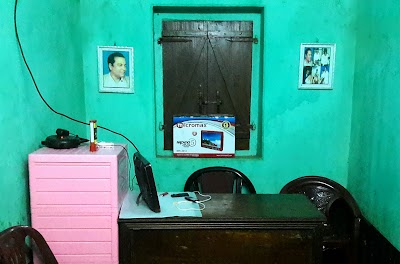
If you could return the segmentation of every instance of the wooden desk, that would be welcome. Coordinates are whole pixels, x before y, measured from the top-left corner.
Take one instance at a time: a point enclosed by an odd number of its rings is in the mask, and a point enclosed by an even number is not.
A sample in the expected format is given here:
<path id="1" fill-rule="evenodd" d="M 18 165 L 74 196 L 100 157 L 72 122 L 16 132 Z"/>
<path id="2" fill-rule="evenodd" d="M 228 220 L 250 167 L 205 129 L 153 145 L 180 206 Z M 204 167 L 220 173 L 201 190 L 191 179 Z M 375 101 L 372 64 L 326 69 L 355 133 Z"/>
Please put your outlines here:
<path id="1" fill-rule="evenodd" d="M 293 263 L 300 264 L 320 263 L 322 250 L 320 228 L 327 219 L 305 196 L 298 194 L 212 194 L 212 200 L 206 203 L 206 209 L 202 211 L 203 218 L 190 218 L 186 217 L 157 219 L 119 219 L 119 242 L 120 264 L 163 263 L 204 263 L 208 264 L 235 263 Z"/>

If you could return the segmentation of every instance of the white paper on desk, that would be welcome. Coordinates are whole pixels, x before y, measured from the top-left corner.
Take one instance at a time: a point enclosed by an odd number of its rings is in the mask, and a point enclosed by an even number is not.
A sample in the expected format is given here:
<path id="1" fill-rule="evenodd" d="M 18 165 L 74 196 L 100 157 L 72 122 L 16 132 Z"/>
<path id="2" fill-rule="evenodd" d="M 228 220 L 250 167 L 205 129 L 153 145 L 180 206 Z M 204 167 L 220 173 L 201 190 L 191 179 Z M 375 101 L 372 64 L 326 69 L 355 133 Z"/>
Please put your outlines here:
<path id="1" fill-rule="evenodd" d="M 128 191 L 120 211 L 119 219 L 144 218 L 156 218 L 179 217 L 202 217 L 201 211 L 199 209 L 199 205 L 195 203 L 189 202 L 182 197 L 172 198 L 171 195 L 175 192 L 169 193 L 165 196 L 159 196 L 163 192 L 158 192 L 158 196 L 160 205 L 161 212 L 157 213 L 150 210 L 143 199 L 140 199 L 139 205 L 136 204 L 136 200 L 139 193 L 135 192 Z M 192 192 L 187 192 L 192 198 L 197 196 Z M 187 201 L 185 202 L 174 206 L 174 202 L 178 202 L 181 201 Z M 196 209 L 194 210 L 179 210 L 181 209 Z"/>

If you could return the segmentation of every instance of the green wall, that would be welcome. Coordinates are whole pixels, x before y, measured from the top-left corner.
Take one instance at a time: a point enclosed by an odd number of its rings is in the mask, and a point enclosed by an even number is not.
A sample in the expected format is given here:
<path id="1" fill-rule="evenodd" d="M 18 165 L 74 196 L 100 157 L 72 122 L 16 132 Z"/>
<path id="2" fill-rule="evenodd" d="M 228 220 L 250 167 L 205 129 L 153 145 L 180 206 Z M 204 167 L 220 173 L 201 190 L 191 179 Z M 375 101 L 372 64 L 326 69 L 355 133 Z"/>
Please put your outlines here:
<path id="1" fill-rule="evenodd" d="M 398 0 L 386 0 L 380 1 L 368 0 L 359 2 L 359 10 L 354 87 L 354 93 L 350 156 L 349 163 L 349 181 L 348 188 L 354 195 L 359 204 L 364 215 L 393 245 L 400 249 L 400 226 L 398 222 L 400 215 L 400 208 L 399 204 L 400 196 L 400 179 L 399 175 L 400 167 L 400 142 L 399 138 L 400 122 L 399 106 L 400 102 L 400 69 L 398 65 L 400 57 L 400 29 L 398 19 L 400 12 L 400 6 Z"/>
<path id="2" fill-rule="evenodd" d="M 55 130 L 60 127 L 68 129 L 72 132 L 85 135 L 86 131 L 85 127 L 60 117 L 50 111 L 41 100 L 36 91 L 19 51 L 15 35 L 13 17 L 15 0 L 3 0 L 0 4 L 0 56 L 3 68 L 0 72 L 0 77 L 2 81 L 0 85 L 0 137 L 3 141 L 0 151 L 0 230 L 16 224 L 29 224 L 28 166 L 27 162 L 28 154 L 37 149 L 42 141 L 49 135 L 55 134 Z M 80 40 L 80 32 L 79 1 L 64 0 L 50 1 L 32 1 L 20 0 L 18 10 L 18 22 L 19 36 L 28 62 L 41 92 L 48 102 L 55 110 L 81 119 L 85 118 L 82 63 Z"/>
<path id="3" fill-rule="evenodd" d="M 277 193 L 286 182 L 302 175 L 324 175 L 348 187 L 355 196 L 365 216 L 398 248 L 400 232 L 395 220 L 400 214 L 397 206 L 399 181 L 397 174 L 399 150 L 396 132 L 400 129 L 397 115 L 399 71 L 394 58 L 398 58 L 399 34 L 395 19 L 400 13 L 399 7 L 395 0 L 383 0 L 378 4 L 371 0 L 333 0 L 322 3 L 316 0 L 295 1 L 279 0 L 228 0 L 224 1 L 204 0 L 201 6 L 222 8 L 245 6 L 261 8 L 263 17 L 262 69 L 262 107 L 259 114 L 262 118 L 260 155 L 252 158 L 216 159 L 196 159 L 161 157 L 156 155 L 156 137 L 159 127 L 154 122 L 156 114 L 154 83 L 154 67 L 153 6 L 178 6 L 195 7 L 192 0 L 141 0 L 135 1 L 83 0 L 33 1 L 19 0 L 18 21 L 21 41 L 29 64 L 43 95 L 56 110 L 81 120 L 97 119 L 99 125 L 107 127 L 125 135 L 132 140 L 146 157 L 152 162 L 159 190 L 181 190 L 188 175 L 197 168 L 214 165 L 224 165 L 238 168 L 248 175 L 260 193 Z M 0 151 L 0 229 L 16 224 L 29 224 L 27 155 L 38 148 L 41 141 L 60 126 L 80 135 L 87 135 L 87 128 L 52 113 L 39 98 L 21 57 L 14 34 L 13 17 L 14 0 L 4 0 L 0 5 L 0 36 L 2 47 L 0 55 L 7 69 L 0 72 L 3 82 L 0 91 L 0 136 L 6 140 Z M 329 91 L 306 91 L 297 89 L 299 52 L 300 42 L 337 43 L 334 89 Z M 114 46 L 133 46 L 135 50 L 135 94 L 98 93 L 97 46 Z M 123 138 L 100 129 L 98 135 L 100 141 L 126 142 Z M 135 150 L 129 146 L 130 155 Z"/>
<path id="4" fill-rule="evenodd" d="M 314 0 L 298 1 L 235 0 L 217 1 L 203 0 L 201 6 L 220 7 L 254 6 L 263 9 L 264 20 L 263 33 L 265 37 L 262 49 L 263 57 L 263 86 L 262 97 L 263 105 L 260 111 L 263 118 L 261 129 L 261 156 L 251 158 L 217 159 L 197 159 L 162 157 L 157 157 L 155 141 L 158 125 L 154 123 L 156 112 L 154 83 L 153 30 L 153 6 L 180 6 L 193 7 L 197 4 L 191 0 L 171 1 L 150 0 L 146 1 L 133 1 L 81 0 L 82 43 L 87 119 L 98 119 L 98 124 L 122 133 L 132 140 L 153 165 L 159 190 L 181 191 L 186 179 L 195 169 L 213 165 L 225 165 L 237 168 L 249 176 L 259 193 L 277 193 L 289 181 L 303 175 L 324 175 L 337 181 L 346 186 L 348 169 L 347 165 L 349 149 L 354 61 L 356 5 L 355 0 L 319 2 Z M 334 89 L 329 91 L 306 91 L 297 89 L 299 56 L 300 43 L 317 41 L 324 43 L 336 43 L 337 47 Z M 116 94 L 98 93 L 97 64 L 97 46 L 114 46 L 134 46 L 135 58 L 135 94 Z M 99 130 L 98 137 L 100 141 L 125 142 L 122 138 L 111 134 L 103 130 Z M 130 147 L 131 155 L 134 148 Z"/>

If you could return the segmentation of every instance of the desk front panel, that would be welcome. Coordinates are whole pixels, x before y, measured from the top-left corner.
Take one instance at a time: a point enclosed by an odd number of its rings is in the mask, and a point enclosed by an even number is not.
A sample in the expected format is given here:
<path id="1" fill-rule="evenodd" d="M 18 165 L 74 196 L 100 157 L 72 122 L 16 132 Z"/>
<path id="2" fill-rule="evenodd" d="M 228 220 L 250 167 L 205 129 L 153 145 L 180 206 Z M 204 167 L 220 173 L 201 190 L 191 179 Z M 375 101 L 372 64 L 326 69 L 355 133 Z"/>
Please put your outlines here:
<path id="1" fill-rule="evenodd" d="M 184 263 L 213 263 L 217 264 L 226 263 L 297 263 L 302 264 L 319 263 L 319 250 L 315 240 L 316 236 L 315 230 L 311 229 L 288 230 L 282 229 L 213 229 L 169 229 L 159 230 L 155 229 L 139 230 L 132 229 L 126 224 L 120 224 L 120 264 L 137 263 L 169 263 L 173 264 Z"/>

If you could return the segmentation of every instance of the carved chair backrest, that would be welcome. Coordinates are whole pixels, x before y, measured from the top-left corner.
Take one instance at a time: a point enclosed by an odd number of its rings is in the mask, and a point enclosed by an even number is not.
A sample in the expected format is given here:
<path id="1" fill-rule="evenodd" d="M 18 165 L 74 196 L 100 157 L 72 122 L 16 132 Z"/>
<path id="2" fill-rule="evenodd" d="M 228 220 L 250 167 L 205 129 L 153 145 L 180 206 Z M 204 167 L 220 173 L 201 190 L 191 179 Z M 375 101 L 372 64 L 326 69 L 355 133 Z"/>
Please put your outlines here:
<path id="1" fill-rule="evenodd" d="M 306 195 L 315 206 L 329 218 L 331 205 L 336 202 L 343 201 L 351 208 L 352 214 L 356 217 L 360 217 L 361 213 L 359 208 L 356 202 L 352 196 L 343 186 L 336 182 L 327 178 L 320 176 L 305 176 L 296 179 L 286 184 L 279 193 L 300 193 Z"/>
<path id="2" fill-rule="evenodd" d="M 198 191 L 208 193 L 243 193 L 245 188 L 248 193 L 256 194 L 256 191 L 253 185 L 247 176 L 243 173 L 233 168 L 218 166 L 213 167 L 209 167 L 197 170 L 189 176 L 186 182 L 184 187 L 184 191 Z"/>
<path id="3" fill-rule="evenodd" d="M 32 263 L 33 252 L 35 256 L 35 263 L 56 264 L 58 263 L 47 243 L 41 234 L 34 228 L 27 226 L 14 226 L 4 230 L 0 234 L 0 264 L 21 264 Z"/>

